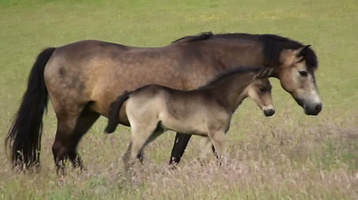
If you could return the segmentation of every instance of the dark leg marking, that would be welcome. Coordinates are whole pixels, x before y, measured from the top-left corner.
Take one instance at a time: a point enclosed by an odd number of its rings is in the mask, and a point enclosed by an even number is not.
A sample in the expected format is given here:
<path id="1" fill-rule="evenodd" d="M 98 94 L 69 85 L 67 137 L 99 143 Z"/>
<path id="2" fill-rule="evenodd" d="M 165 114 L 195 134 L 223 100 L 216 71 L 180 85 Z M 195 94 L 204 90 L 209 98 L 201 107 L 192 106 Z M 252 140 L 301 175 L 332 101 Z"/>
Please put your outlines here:
<path id="1" fill-rule="evenodd" d="M 175 139 L 174 145 L 172 149 L 171 156 L 169 163 L 171 165 L 175 164 L 174 165 L 179 163 L 184 153 L 188 143 L 192 135 L 188 134 L 177 133 Z"/>

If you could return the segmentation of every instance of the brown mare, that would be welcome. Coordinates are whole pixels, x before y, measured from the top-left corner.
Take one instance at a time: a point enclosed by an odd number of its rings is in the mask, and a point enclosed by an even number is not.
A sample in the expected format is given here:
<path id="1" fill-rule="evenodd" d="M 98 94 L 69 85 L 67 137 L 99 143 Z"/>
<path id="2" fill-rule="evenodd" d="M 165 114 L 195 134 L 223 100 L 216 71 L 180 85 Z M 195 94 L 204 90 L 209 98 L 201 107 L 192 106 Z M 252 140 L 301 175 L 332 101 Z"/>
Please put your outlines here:
<path id="1" fill-rule="evenodd" d="M 227 70 L 211 81 L 207 84 L 195 90 L 178 90 L 154 84 L 146 85 L 130 92 L 126 91 L 121 95 L 111 104 L 108 119 L 108 125 L 105 132 L 110 133 L 114 132 L 120 118 L 119 114 L 122 106 L 125 107 L 125 113 L 132 129 L 132 138 L 127 150 L 123 157 L 125 168 L 128 169 L 130 163 L 133 163 L 136 157 L 143 151 L 144 147 L 154 140 L 166 130 L 170 130 L 186 134 L 191 134 L 209 137 L 207 144 L 213 144 L 219 159 L 225 155 L 225 135 L 229 129 L 232 115 L 245 98 L 249 97 L 253 99 L 266 116 L 272 116 L 275 112 L 272 102 L 271 89 L 271 85 L 268 79 L 273 69 L 261 67 L 240 67 Z M 207 148 L 203 148 L 201 150 L 203 154 Z"/>
<path id="2" fill-rule="evenodd" d="M 7 135 L 6 143 L 11 149 L 11 156 L 14 166 L 30 166 L 39 164 L 42 128 L 42 117 L 50 97 L 57 118 L 58 124 L 55 140 L 52 147 L 54 159 L 58 170 L 62 165 L 62 161 L 68 157 L 74 166 L 82 166 L 81 161 L 76 149 L 81 138 L 90 128 L 100 115 L 107 117 L 110 103 L 116 99 L 116 95 L 126 90 L 133 90 L 138 87 L 147 84 L 158 84 L 173 88 L 186 90 L 198 88 L 217 74 L 229 68 L 240 65 L 261 65 L 274 68 L 273 77 L 279 78 L 283 88 L 292 95 L 299 105 L 303 107 L 306 114 L 311 115 L 316 115 L 321 111 L 322 106 L 315 79 L 314 72 L 318 64 L 316 55 L 312 49 L 296 41 L 276 35 L 260 35 L 240 33 L 224 34 L 214 34 L 210 32 L 199 35 L 181 38 L 166 46 L 153 48 L 135 47 L 100 41 L 90 40 L 76 42 L 59 47 L 53 47 L 43 50 L 39 55 L 31 70 L 26 91 L 15 119 Z M 179 162 L 190 136 L 177 133 L 170 163 Z M 121 117 L 120 124 L 129 125 L 125 117 Z"/>

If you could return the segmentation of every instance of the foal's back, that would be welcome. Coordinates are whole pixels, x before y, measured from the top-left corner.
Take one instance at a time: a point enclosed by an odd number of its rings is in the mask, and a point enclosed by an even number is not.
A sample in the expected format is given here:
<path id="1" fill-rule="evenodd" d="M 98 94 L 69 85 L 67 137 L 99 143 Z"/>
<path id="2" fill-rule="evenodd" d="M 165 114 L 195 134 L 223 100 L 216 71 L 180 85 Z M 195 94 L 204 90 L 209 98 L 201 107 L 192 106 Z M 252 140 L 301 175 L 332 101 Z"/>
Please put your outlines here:
<path id="1" fill-rule="evenodd" d="M 201 90 L 194 90 L 188 91 L 178 90 L 154 84 L 145 86 L 133 92 L 130 96 L 129 100 L 126 105 L 126 111 L 129 121 L 137 121 L 132 123 L 143 124 L 154 123 L 158 124 L 165 129 L 170 130 L 178 131 L 185 133 L 204 135 L 207 133 L 207 125 L 216 123 L 225 124 L 230 120 L 225 109 L 223 109 L 219 102 L 216 102 L 215 98 L 212 98 L 210 90 L 205 89 Z"/>

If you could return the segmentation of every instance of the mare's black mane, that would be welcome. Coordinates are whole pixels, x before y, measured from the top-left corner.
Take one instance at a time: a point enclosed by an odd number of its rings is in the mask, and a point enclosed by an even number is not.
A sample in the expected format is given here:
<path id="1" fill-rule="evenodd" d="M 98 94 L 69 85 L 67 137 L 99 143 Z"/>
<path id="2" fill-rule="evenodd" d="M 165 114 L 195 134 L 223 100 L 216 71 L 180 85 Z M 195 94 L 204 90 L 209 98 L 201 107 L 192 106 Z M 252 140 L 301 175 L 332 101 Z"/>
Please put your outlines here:
<path id="1" fill-rule="evenodd" d="M 172 43 L 183 42 L 188 42 L 204 40 L 211 38 L 214 34 L 211 32 L 204 32 L 200 33 L 196 35 L 185 36 L 173 41 Z"/>
<path id="2" fill-rule="evenodd" d="M 271 61 L 273 65 L 276 65 L 280 63 L 280 60 L 279 60 L 281 52 L 282 51 L 286 49 L 298 49 L 305 46 L 301 43 L 297 41 L 284 37 L 276 35 L 270 34 L 264 34 L 259 37 L 259 40 L 262 42 L 263 46 L 263 52 L 265 56 L 265 58 Z M 318 62 L 317 57 L 315 53 L 311 48 L 307 48 L 303 56 L 309 68 L 317 68 L 318 64 Z"/>
<path id="3" fill-rule="evenodd" d="M 284 37 L 278 35 L 270 34 L 260 34 L 236 33 L 218 34 L 214 34 L 211 32 L 205 32 L 197 35 L 187 36 L 177 39 L 171 43 L 184 42 L 191 42 L 204 40 L 215 39 L 215 38 L 220 39 L 231 39 L 248 40 L 259 41 L 262 45 L 263 53 L 266 59 L 270 65 L 275 66 L 280 64 L 280 56 L 282 51 L 286 49 L 298 49 L 305 46 L 301 43 L 297 41 Z M 311 48 L 307 48 L 303 56 L 308 66 L 313 69 L 317 68 L 318 64 L 317 57 L 315 53 Z"/>

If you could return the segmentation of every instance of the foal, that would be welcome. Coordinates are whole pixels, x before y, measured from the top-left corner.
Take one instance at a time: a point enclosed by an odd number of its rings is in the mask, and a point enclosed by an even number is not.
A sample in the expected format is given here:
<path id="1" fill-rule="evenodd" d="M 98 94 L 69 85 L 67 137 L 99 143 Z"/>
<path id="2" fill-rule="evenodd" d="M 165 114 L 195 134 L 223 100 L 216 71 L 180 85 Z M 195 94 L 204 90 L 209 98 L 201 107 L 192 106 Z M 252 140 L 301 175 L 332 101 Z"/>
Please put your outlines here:
<path id="1" fill-rule="evenodd" d="M 199 135 L 208 137 L 216 149 L 218 158 L 219 158 L 225 153 L 225 135 L 229 128 L 232 115 L 246 97 L 251 97 L 263 111 L 266 116 L 271 116 L 275 112 L 272 104 L 271 89 L 271 85 L 268 79 L 273 69 L 258 66 L 253 68 L 240 67 L 231 69 L 221 74 L 207 84 L 195 90 L 186 91 L 174 89 L 154 84 L 146 85 L 130 92 L 126 91 L 115 100 L 111 105 L 109 113 L 108 124 L 105 130 L 106 133 L 112 133 L 118 124 L 119 112 L 124 102 L 126 101 L 125 108 L 126 114 L 132 129 L 132 138 L 127 150 L 123 157 L 124 164 L 127 170 L 129 165 L 143 149 L 148 144 L 156 138 L 166 130 L 170 130 L 182 133 Z"/>

